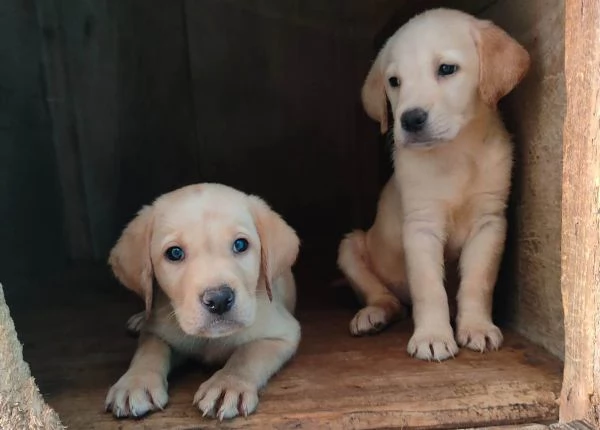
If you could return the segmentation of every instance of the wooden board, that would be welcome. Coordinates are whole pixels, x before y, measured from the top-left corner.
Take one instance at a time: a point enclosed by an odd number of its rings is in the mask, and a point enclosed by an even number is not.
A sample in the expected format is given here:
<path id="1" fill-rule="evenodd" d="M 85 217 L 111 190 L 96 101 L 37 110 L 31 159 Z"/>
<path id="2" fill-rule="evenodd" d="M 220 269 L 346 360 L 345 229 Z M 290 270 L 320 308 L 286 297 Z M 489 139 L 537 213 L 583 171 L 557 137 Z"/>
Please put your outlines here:
<path id="1" fill-rule="evenodd" d="M 186 184 L 199 181 L 198 163 L 195 147 L 196 139 L 190 92 L 188 56 L 182 0 L 168 2 L 151 0 L 118 2 L 95 0 L 74 3 L 61 0 L 37 1 L 39 19 L 45 50 L 44 63 L 54 129 L 56 157 L 59 161 L 68 243 L 71 257 L 76 260 L 104 260 L 111 246 L 124 225 L 143 204 L 149 203 L 160 194 Z"/>
<path id="2" fill-rule="evenodd" d="M 303 238 L 326 234 L 340 236 L 354 228 L 367 227 L 372 221 L 380 188 L 389 177 L 380 178 L 380 171 L 388 166 L 378 161 L 379 145 L 377 124 L 366 116 L 360 102 L 360 89 L 376 53 L 375 40 L 383 27 L 394 25 L 394 30 L 414 13 L 431 5 L 452 4 L 474 12 L 489 4 L 491 0 L 445 2 L 439 1 L 414 2 L 393 0 L 366 2 L 362 0 L 318 0 L 295 2 L 275 0 L 257 1 L 185 0 L 193 97 L 196 115 L 200 168 L 203 177 L 211 181 L 224 182 L 248 192 L 260 194 L 283 214 Z M 389 160 L 389 147 L 384 156 Z"/>
<path id="3" fill-rule="evenodd" d="M 40 66 L 40 30 L 38 26 L 35 7 L 31 0 L 2 0 L 0 4 L 0 245 L 0 275 L 5 283 L 26 273 L 37 274 L 64 265 L 66 258 L 66 247 L 63 243 L 61 222 L 62 206 L 56 160 L 52 144 L 52 125 L 48 114 L 43 72 Z"/>
<path id="4" fill-rule="evenodd" d="M 531 57 L 531 68 L 523 81 L 501 104 L 502 114 L 514 141 L 515 164 L 511 197 L 508 211 L 509 227 L 505 257 L 500 277 L 501 281 L 496 295 L 498 307 L 516 330 L 559 357 L 564 357 L 564 332 L 562 314 L 560 259 L 562 172 L 562 131 L 566 102 L 564 69 L 564 0 L 538 0 L 534 1 L 500 0 L 484 12 L 482 18 L 491 19 L 524 45 Z"/>
<path id="5" fill-rule="evenodd" d="M 600 316 L 600 288 L 598 276 L 600 272 L 600 226 L 598 221 L 600 207 L 600 0 L 566 2 L 566 38 L 565 67 L 567 94 L 567 110 L 564 132 L 562 223 L 562 288 L 565 319 L 565 369 L 561 400 L 560 421 L 588 419 L 596 428 L 600 427 Z"/>
<path id="6" fill-rule="evenodd" d="M 263 196 L 284 214 L 303 236 L 340 235 L 355 227 L 367 226 L 372 220 L 382 181 L 378 159 L 377 125 L 365 116 L 359 100 L 360 87 L 375 55 L 374 40 L 384 26 L 397 25 L 422 8 L 446 4 L 476 12 L 494 0 L 423 1 L 416 6 L 406 0 L 342 0 L 293 2 L 274 0 L 223 1 L 219 0 L 130 0 L 118 2 L 95 0 L 73 3 L 63 0 L 30 0 L 29 19 L 38 17 L 44 52 L 43 62 L 54 141 L 54 153 L 47 152 L 45 162 L 58 160 L 64 219 L 54 222 L 64 226 L 70 258 L 82 261 L 103 260 L 122 227 L 143 204 L 176 187 L 201 180 L 221 181 Z M 39 60 L 31 55 L 32 64 Z"/>
<path id="7" fill-rule="evenodd" d="M 105 285 L 113 283 L 103 270 L 85 270 L 62 277 L 37 289 L 30 286 L 31 295 L 25 305 L 9 300 L 25 353 L 45 397 L 71 429 L 131 429 L 200 428 L 359 429 L 392 427 L 401 428 L 460 428 L 551 421 L 557 419 L 557 396 L 560 389 L 561 363 L 514 333 L 506 332 L 506 344 L 501 351 L 486 355 L 463 351 L 456 359 L 441 363 L 426 363 L 408 357 L 405 350 L 410 332 L 410 324 L 398 324 L 378 336 L 359 338 L 349 336 L 347 327 L 354 310 L 353 300 L 345 289 L 334 289 L 327 286 L 328 273 L 317 278 L 305 269 L 317 266 L 313 260 L 305 259 L 299 266 L 299 285 L 308 286 L 300 293 L 305 297 L 310 294 L 316 304 L 304 299 L 299 315 L 304 333 L 299 353 L 288 366 L 275 377 L 262 394 L 258 412 L 247 419 L 239 419 L 217 426 L 214 421 L 203 419 L 191 403 L 195 391 L 207 375 L 194 366 L 175 373 L 170 382 L 170 402 L 166 410 L 137 421 L 115 419 L 101 409 L 107 390 L 126 369 L 136 342 L 125 334 L 124 323 L 129 314 L 142 308 L 140 301 L 121 288 L 107 289 Z"/>

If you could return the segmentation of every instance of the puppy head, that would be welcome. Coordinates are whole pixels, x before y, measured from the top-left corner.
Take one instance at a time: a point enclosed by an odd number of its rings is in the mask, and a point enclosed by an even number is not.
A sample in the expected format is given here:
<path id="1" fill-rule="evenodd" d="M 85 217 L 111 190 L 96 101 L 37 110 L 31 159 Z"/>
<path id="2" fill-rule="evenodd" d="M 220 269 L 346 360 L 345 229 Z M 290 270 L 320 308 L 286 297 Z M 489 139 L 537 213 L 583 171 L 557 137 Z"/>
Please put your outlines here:
<path id="1" fill-rule="evenodd" d="M 219 184 L 201 184 L 189 186 L 161 196 L 151 206 L 145 207 L 127 227 L 110 254 L 109 263 L 117 277 L 124 285 L 144 298 L 147 312 L 151 310 L 153 276 L 170 301 L 181 329 L 187 334 L 205 337 L 219 337 L 229 335 L 254 323 L 257 294 L 270 294 L 270 283 L 294 264 L 298 253 L 299 241 L 294 231 L 260 199 Z"/>
<path id="2" fill-rule="evenodd" d="M 416 16 L 399 29 L 386 43 L 379 53 L 368 74 L 362 89 L 363 106 L 369 116 L 380 123 L 382 132 L 387 131 L 388 125 L 386 99 L 390 101 L 393 114 L 395 143 L 400 146 L 420 148 L 428 148 L 438 143 L 454 139 L 465 125 L 469 123 L 485 105 L 494 109 L 498 101 L 515 87 L 529 68 L 529 56 L 525 49 L 501 29 L 488 21 L 479 20 L 462 12 L 446 9 L 434 9 Z"/>

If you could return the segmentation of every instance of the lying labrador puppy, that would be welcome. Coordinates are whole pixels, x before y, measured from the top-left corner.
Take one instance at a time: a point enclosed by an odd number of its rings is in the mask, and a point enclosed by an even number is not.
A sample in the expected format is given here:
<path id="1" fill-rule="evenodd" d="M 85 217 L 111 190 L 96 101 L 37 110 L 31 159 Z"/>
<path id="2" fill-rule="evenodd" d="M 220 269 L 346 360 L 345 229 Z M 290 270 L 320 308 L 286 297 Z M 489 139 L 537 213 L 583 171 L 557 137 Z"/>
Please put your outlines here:
<path id="1" fill-rule="evenodd" d="M 291 270 L 298 253 L 299 241 L 294 231 L 261 199 L 218 184 L 199 184 L 185 187 L 161 196 L 150 206 L 145 206 L 126 228 L 110 254 L 109 263 L 118 279 L 145 300 L 146 319 L 143 323 L 135 316 L 129 320 L 135 330 L 141 329 L 139 344 L 128 370 L 108 392 L 105 407 L 118 417 L 139 417 L 152 410 L 164 408 L 168 401 L 167 374 L 183 357 L 192 357 L 209 364 L 226 364 L 198 388 L 193 402 L 204 415 L 223 419 L 252 413 L 258 405 L 258 391 L 278 369 L 293 356 L 299 343 L 300 327 L 293 315 L 296 298 L 294 279 Z M 153 277 L 158 285 L 153 289 Z"/>
<path id="2" fill-rule="evenodd" d="M 509 192 L 513 154 L 510 138 L 497 110 L 497 102 L 517 85 L 529 68 L 529 55 L 517 42 L 495 25 L 455 10 L 435 9 L 418 15 L 405 24 L 385 43 L 368 74 L 362 90 L 363 105 L 369 116 L 380 123 L 382 132 L 388 129 L 386 99 L 390 102 L 393 114 L 394 174 L 381 192 L 375 224 L 366 232 L 354 231 L 339 244 L 338 265 L 365 306 L 355 316 L 350 324 L 350 332 L 356 336 L 377 331 L 404 313 L 403 304 L 412 304 L 415 329 L 407 348 L 411 355 L 423 360 L 444 360 L 458 353 L 458 344 L 477 351 L 499 348 L 503 339 L 501 332 L 492 322 L 492 298 L 506 233 L 505 209 Z M 448 300 L 444 285 L 444 263 L 450 260 L 458 261 L 461 279 L 457 296 L 456 342 L 450 322 Z"/>

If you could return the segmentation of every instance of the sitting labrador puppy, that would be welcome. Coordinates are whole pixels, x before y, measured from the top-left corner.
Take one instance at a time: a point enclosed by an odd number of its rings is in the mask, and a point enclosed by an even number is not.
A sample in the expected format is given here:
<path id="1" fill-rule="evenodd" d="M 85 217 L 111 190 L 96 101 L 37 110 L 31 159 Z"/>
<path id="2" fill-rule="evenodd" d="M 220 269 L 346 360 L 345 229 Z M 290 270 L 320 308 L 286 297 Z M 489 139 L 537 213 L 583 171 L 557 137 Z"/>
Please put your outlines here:
<path id="1" fill-rule="evenodd" d="M 492 298 L 506 233 L 505 209 L 509 192 L 513 156 L 510 137 L 497 110 L 497 102 L 518 84 L 529 68 L 529 54 L 515 40 L 494 24 L 455 10 L 433 9 L 416 16 L 399 29 L 384 45 L 367 75 L 362 91 L 362 101 L 367 114 L 380 123 L 382 132 L 388 130 L 387 103 L 389 99 L 393 116 L 394 174 L 381 193 L 375 222 L 367 232 L 356 231 L 346 236 L 339 246 L 338 265 L 365 306 L 355 316 L 350 324 L 351 334 L 360 335 L 378 331 L 403 314 L 403 304 L 412 304 L 414 331 L 407 348 L 411 355 L 423 360 L 444 360 L 458 353 L 458 344 L 477 351 L 499 348 L 504 338 L 492 321 Z M 444 264 L 450 260 L 457 261 L 461 278 L 457 296 L 456 341 L 451 327 L 448 300 L 444 284 Z"/>
<path id="2" fill-rule="evenodd" d="M 161 196 L 150 206 L 144 207 L 126 228 L 110 254 L 109 262 L 117 278 L 128 288 L 139 294 L 145 301 L 146 319 L 142 324 L 136 315 L 129 320 L 130 327 L 140 331 L 139 345 L 128 370 L 108 392 L 105 407 L 118 417 L 139 417 L 152 410 L 164 408 L 168 401 L 167 379 L 170 369 L 184 357 L 196 358 L 207 364 L 226 364 L 198 388 L 193 402 L 204 415 L 223 419 L 252 413 L 258 405 L 258 390 L 295 354 L 300 338 L 300 325 L 293 316 L 296 298 L 294 279 L 291 270 L 299 251 L 299 239 L 293 230 L 262 200 L 223 185 L 206 183 L 188 186 Z M 153 277 L 157 286 L 153 289 Z"/>

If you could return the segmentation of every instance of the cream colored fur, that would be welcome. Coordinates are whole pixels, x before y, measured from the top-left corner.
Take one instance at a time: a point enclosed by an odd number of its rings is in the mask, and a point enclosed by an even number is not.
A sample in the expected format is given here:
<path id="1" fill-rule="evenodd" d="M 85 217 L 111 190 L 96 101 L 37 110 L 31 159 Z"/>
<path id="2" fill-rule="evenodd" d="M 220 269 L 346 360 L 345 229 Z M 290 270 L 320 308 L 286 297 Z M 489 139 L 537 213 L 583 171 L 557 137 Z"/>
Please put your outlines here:
<path id="1" fill-rule="evenodd" d="M 350 233 L 340 244 L 338 264 L 365 305 L 350 322 L 350 332 L 355 335 L 376 332 L 404 314 L 404 305 L 412 304 L 414 331 L 407 348 L 411 355 L 423 360 L 442 360 L 456 355 L 459 345 L 479 351 L 501 347 L 502 334 L 492 321 L 492 298 L 506 233 L 505 208 L 509 192 L 512 163 L 512 144 L 496 108 L 497 101 L 514 88 L 529 68 L 529 55 L 519 44 L 494 24 L 454 10 L 435 9 L 417 16 L 402 27 L 388 40 L 378 55 L 365 81 L 362 96 L 366 112 L 381 124 L 382 132 L 388 129 L 386 101 L 390 101 L 394 131 L 394 174 L 382 191 L 375 222 L 369 230 Z M 458 260 L 461 278 L 457 299 L 456 334 L 451 327 L 448 300 L 444 284 L 444 265 L 448 260 Z M 429 114 L 424 129 L 416 134 L 403 129 L 402 113 L 419 107 Z M 459 66 L 455 73 L 442 77 L 438 71 L 442 64 Z"/>
<path id="2" fill-rule="evenodd" d="M 164 408 L 168 400 L 167 375 L 182 357 L 192 357 L 208 364 L 225 365 L 200 386 L 194 398 L 194 403 L 203 415 L 223 419 L 252 413 L 258 405 L 258 391 L 268 380 L 296 351 L 300 337 L 300 327 L 293 315 L 296 298 L 294 279 L 291 270 L 298 253 L 299 241 L 294 231 L 260 199 L 219 184 L 201 184 L 185 187 L 162 196 L 150 206 L 145 207 L 127 227 L 110 255 L 110 263 L 116 275 L 126 287 L 144 297 L 147 312 L 135 315 L 129 321 L 129 327 L 141 332 L 138 348 L 128 370 L 109 391 L 105 406 L 117 416 L 140 416 L 152 410 Z M 233 307 L 223 315 L 214 315 L 203 306 L 200 299 L 206 290 L 226 283 L 236 293 Z M 165 258 L 165 250 L 172 246 L 180 246 L 186 255 L 182 261 L 174 262 Z M 251 244 L 246 252 L 237 255 L 232 252 L 232 243 L 242 236 Z M 154 276 L 159 287 L 153 289 L 152 282 Z"/>

